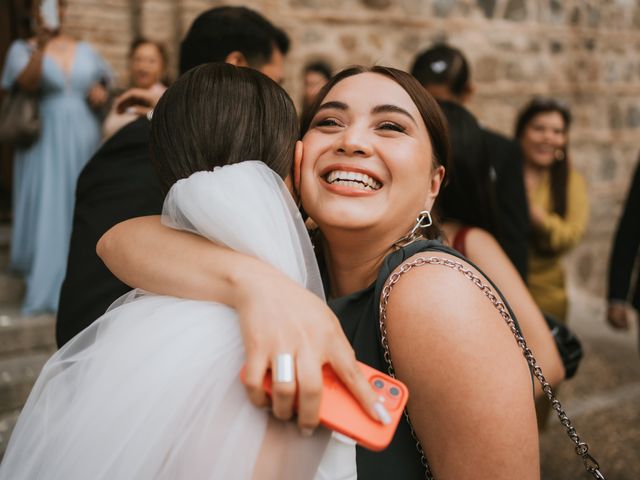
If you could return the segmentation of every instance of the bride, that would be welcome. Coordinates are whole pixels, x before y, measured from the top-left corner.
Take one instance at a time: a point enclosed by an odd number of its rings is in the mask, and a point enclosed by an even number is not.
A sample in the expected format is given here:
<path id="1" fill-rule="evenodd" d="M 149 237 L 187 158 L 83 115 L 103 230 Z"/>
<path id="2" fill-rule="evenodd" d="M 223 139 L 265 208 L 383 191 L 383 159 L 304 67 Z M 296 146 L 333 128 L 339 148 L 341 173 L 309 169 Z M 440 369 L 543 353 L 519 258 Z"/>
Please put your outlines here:
<path id="1" fill-rule="evenodd" d="M 0 479 L 160 479 L 355 478 L 355 447 L 319 431 L 310 436 L 301 436 L 294 424 L 271 420 L 268 412 L 252 406 L 238 377 L 244 361 L 244 349 L 235 311 L 220 304 L 155 295 L 136 289 L 113 304 L 106 314 L 52 356 L 44 367 L 18 420 L 0 471 Z M 152 158 L 165 185 L 170 188 L 163 209 L 164 224 L 193 233 L 268 262 L 324 299 L 322 285 L 310 241 L 299 213 L 286 185 L 294 156 L 300 156 L 295 108 L 284 90 L 257 71 L 223 64 L 205 64 L 186 73 L 167 91 L 154 112 L 151 137 Z"/>

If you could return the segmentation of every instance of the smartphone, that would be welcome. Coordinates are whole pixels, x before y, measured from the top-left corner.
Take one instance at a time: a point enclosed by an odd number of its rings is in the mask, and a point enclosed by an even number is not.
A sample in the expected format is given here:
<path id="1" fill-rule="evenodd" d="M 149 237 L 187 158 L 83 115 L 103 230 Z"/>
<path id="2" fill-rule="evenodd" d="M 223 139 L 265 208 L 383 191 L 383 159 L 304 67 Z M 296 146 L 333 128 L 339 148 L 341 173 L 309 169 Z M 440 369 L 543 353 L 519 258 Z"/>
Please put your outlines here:
<path id="1" fill-rule="evenodd" d="M 323 366 L 323 390 L 320 408 L 320 423 L 332 430 L 351 438 L 363 447 L 376 452 L 385 449 L 391 441 L 402 417 L 408 398 L 408 389 L 402 382 L 364 364 L 357 362 L 368 381 L 379 395 L 392 420 L 390 424 L 385 425 L 371 418 L 360 405 L 356 399 L 328 365 Z M 272 383 L 270 370 L 265 376 L 264 387 L 267 394 L 271 394 Z M 241 372 L 241 379 L 245 381 L 244 367 Z"/>
<path id="2" fill-rule="evenodd" d="M 40 6 L 40 13 L 44 27 L 48 30 L 53 32 L 59 29 L 60 26 L 60 22 L 58 6 L 58 0 L 42 0 Z"/>

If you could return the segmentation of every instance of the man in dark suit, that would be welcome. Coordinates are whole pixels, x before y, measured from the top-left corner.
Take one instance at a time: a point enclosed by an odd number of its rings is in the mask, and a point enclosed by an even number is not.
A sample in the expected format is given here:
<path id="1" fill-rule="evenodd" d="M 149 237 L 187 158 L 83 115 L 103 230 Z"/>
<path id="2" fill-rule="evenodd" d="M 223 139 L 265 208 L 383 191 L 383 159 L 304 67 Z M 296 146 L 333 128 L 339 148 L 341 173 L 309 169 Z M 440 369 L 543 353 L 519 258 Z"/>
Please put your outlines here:
<path id="1" fill-rule="evenodd" d="M 522 155 L 517 143 L 496 132 L 481 127 L 485 152 L 489 163 L 497 216 L 497 228 L 490 232 L 494 235 L 522 277 L 526 281 L 529 226 L 529 217 L 522 168 Z M 441 43 L 421 53 L 415 59 L 411 72 L 437 100 L 457 103 L 462 107 L 473 91 L 470 79 L 470 70 L 467 60 L 459 50 Z"/>
<path id="2" fill-rule="evenodd" d="M 148 149 L 150 122 L 144 114 L 154 106 L 159 98 L 137 89 L 132 89 L 117 100 L 121 106 L 133 108 L 141 114 L 140 118 L 122 128 L 97 151 L 81 173 L 77 185 L 73 227 L 66 276 L 62 287 L 56 325 L 56 337 L 59 348 L 103 314 L 110 304 L 131 288 L 113 276 L 96 254 L 96 245 L 101 236 L 114 225 L 129 218 L 161 214 L 164 196 L 150 161 Z M 208 10 L 196 18 L 181 45 L 180 56 L 180 73 L 204 63 L 223 61 L 236 65 L 255 68 L 276 81 L 280 81 L 283 73 L 283 59 L 289 49 L 289 40 L 286 34 L 256 12 L 243 7 L 219 7 Z"/>
<path id="3" fill-rule="evenodd" d="M 629 300 L 636 311 L 640 311 L 640 277 L 636 274 L 640 263 L 640 159 L 639 159 L 618 227 L 609 262 L 608 299 L 607 322 L 616 329 L 629 330 Z M 631 281 L 635 276 L 635 286 Z"/>

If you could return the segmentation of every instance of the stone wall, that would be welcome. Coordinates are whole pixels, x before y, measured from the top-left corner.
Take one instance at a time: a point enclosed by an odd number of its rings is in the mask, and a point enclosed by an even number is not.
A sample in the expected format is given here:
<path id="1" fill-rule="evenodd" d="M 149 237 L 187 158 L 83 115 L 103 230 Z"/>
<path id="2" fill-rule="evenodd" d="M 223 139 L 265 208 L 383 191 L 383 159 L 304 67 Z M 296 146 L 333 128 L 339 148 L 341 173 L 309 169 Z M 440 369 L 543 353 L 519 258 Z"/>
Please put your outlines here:
<path id="1" fill-rule="evenodd" d="M 415 53 L 439 40 L 445 40 L 465 51 L 471 62 L 476 91 L 470 107 L 485 124 L 505 133 L 511 132 L 516 112 L 533 94 L 553 95 L 570 103 L 575 119 L 571 134 L 572 156 L 575 166 L 585 174 L 589 184 L 592 208 L 591 221 L 585 240 L 570 256 L 569 263 L 572 285 L 585 293 L 603 294 L 610 242 L 634 163 L 640 150 L 640 2 L 636 0 L 247 0 L 245 4 L 262 12 L 291 35 L 293 47 L 288 58 L 286 88 L 297 99 L 300 91 L 300 71 L 306 60 L 320 58 L 329 60 L 336 68 L 355 63 L 377 63 L 408 69 Z M 69 0 L 68 29 L 95 44 L 115 68 L 121 81 L 126 84 L 126 52 L 132 37 L 138 32 L 166 43 L 174 55 L 179 40 L 197 14 L 213 6 L 238 2 L 194 0 Z"/>

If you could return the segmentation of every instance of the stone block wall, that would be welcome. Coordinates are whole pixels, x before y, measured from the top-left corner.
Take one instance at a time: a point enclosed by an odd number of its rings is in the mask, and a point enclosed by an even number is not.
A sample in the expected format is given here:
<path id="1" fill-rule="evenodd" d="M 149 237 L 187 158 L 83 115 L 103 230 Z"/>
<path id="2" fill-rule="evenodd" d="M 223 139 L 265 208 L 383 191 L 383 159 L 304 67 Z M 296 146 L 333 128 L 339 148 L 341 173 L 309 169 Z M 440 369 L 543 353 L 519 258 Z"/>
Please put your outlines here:
<path id="1" fill-rule="evenodd" d="M 570 256 L 568 264 L 573 287 L 595 295 L 603 295 L 611 240 L 633 167 L 640 151 L 640 2 L 636 0 L 247 0 L 243 3 L 263 13 L 289 33 L 292 39 L 292 49 L 288 58 L 286 88 L 295 100 L 300 96 L 300 73 L 305 61 L 320 58 L 327 59 L 337 68 L 356 63 L 377 63 L 408 69 L 414 55 L 434 42 L 444 40 L 462 49 L 470 59 L 476 90 L 470 107 L 486 125 L 510 135 L 518 108 L 535 94 L 553 95 L 569 103 L 575 119 L 570 138 L 573 163 L 586 176 L 590 190 L 592 211 L 590 225 L 584 241 Z M 122 83 L 126 84 L 126 54 L 129 43 L 137 32 L 165 42 L 175 57 L 179 41 L 195 16 L 209 7 L 239 2 L 196 0 L 69 0 L 68 30 L 93 43 L 111 62 Z"/>

